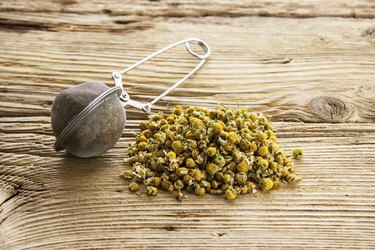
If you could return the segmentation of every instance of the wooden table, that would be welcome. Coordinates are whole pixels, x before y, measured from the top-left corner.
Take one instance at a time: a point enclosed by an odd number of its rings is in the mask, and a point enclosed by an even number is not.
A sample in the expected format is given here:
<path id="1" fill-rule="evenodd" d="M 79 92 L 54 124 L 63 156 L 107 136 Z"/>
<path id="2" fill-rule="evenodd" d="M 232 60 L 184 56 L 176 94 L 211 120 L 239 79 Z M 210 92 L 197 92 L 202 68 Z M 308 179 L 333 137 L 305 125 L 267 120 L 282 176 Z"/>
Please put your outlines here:
<path id="1" fill-rule="evenodd" d="M 227 1 L 190 0 L 185 3 L 174 1 L 143 1 L 7 0 L 0 3 L 0 249 L 67 249 L 180 248 L 249 248 L 280 249 L 375 248 L 375 21 L 375 2 L 370 0 L 303 1 L 299 0 Z M 129 107 L 127 126 L 117 146 L 98 159 L 78 159 L 53 150 L 54 137 L 50 126 L 50 107 L 55 96 L 64 89 L 92 79 L 112 85 L 111 72 L 122 69 L 165 45 L 192 36 L 205 40 L 212 47 L 212 55 L 203 69 L 156 106 L 155 111 L 168 111 L 170 106 L 180 104 L 184 106 L 197 105 L 212 107 L 222 104 L 234 107 L 238 105 L 272 116 L 282 147 L 288 152 L 297 145 L 304 148 L 306 156 L 298 163 L 303 180 L 299 185 L 283 187 L 268 194 L 248 195 L 230 203 L 221 197 L 206 196 L 202 198 L 191 196 L 186 201 L 178 202 L 170 194 L 162 192 L 156 197 L 139 196 L 130 192 L 119 174 L 130 167 L 126 162 L 128 143 L 139 130 L 138 123 L 148 117 Z M 134 99 L 145 101 L 156 96 L 198 63 L 180 46 L 125 76 L 126 89 Z"/>

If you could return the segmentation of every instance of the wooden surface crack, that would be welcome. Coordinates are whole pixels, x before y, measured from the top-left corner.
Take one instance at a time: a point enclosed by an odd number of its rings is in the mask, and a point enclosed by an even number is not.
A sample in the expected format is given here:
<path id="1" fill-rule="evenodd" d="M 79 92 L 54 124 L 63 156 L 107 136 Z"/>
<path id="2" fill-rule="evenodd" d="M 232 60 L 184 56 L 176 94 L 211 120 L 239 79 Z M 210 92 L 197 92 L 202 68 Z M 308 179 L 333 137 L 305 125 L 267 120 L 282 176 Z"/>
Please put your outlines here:
<path id="1" fill-rule="evenodd" d="M 9 195 L 6 199 L 2 200 L 0 204 L 0 208 L 6 203 L 16 196 L 17 195 L 18 195 L 20 191 L 18 190 Z M 1 224 L 5 219 L 4 217 L 4 219 L 0 221 L 0 226 Z M 0 210 L 3 211 L 3 209 Z M 1 215 L 1 211 L 0 213 Z"/>

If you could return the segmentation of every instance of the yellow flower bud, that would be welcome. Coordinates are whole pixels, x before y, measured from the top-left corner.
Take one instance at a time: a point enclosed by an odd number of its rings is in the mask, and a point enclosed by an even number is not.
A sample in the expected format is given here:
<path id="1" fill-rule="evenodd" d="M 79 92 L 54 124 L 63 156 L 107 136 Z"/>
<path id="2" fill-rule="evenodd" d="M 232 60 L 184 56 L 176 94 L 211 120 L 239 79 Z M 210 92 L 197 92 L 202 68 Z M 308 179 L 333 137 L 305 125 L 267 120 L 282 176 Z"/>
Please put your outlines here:
<path id="1" fill-rule="evenodd" d="M 225 192 L 225 198 L 228 200 L 233 200 L 237 198 L 237 195 L 235 191 L 231 189 L 227 189 Z"/>
<path id="2" fill-rule="evenodd" d="M 217 122 L 213 124 L 213 132 L 216 134 L 221 134 L 219 133 L 223 132 L 223 125 Z"/>
<path id="3" fill-rule="evenodd" d="M 206 151 L 207 155 L 210 156 L 214 156 L 216 153 L 216 148 L 214 147 L 208 147 Z"/>
<path id="4" fill-rule="evenodd" d="M 234 144 L 238 141 L 238 137 L 236 133 L 232 131 L 233 132 L 229 132 L 227 136 L 228 143 L 229 142 L 231 143 Z"/>
<path id="5" fill-rule="evenodd" d="M 293 157 L 296 159 L 301 159 L 304 154 L 304 152 L 301 147 L 296 147 L 293 151 Z"/>
<path id="6" fill-rule="evenodd" d="M 138 144 L 138 150 L 142 151 L 146 150 L 147 144 L 146 142 L 142 142 Z"/>
<path id="7" fill-rule="evenodd" d="M 259 148 L 257 152 L 258 154 L 259 155 L 263 157 L 268 157 L 270 154 L 267 146 L 263 146 Z"/>
<path id="8" fill-rule="evenodd" d="M 260 185 L 260 189 L 264 190 L 262 191 L 267 191 L 271 189 L 272 189 L 273 185 L 274 185 L 273 181 L 269 178 L 265 178 L 261 180 Z"/>
<path id="9" fill-rule="evenodd" d="M 240 172 L 244 172 L 247 173 L 249 170 L 249 165 L 247 161 L 245 160 L 241 161 L 237 166 L 237 170 Z"/>

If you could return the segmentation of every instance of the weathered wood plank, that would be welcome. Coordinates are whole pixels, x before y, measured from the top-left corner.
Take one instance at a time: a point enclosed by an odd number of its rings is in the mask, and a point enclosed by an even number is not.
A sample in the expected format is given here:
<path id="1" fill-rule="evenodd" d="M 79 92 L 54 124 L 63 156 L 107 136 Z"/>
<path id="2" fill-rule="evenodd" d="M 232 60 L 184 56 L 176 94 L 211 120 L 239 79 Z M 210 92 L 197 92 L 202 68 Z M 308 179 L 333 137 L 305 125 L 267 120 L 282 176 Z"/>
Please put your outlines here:
<path id="1" fill-rule="evenodd" d="M 135 1 L 34 1 L 10 0 L 0 2 L 0 249 L 64 249 L 81 248 L 103 249 L 148 248 L 174 249 L 179 247 L 199 249 L 216 248 L 275 248 L 306 249 L 336 248 L 375 249 L 375 126 L 375 80 L 373 76 L 375 60 L 373 19 L 332 18 L 337 17 L 375 17 L 375 3 L 370 0 L 296 1 L 215 1 Z M 252 110 L 272 115 L 281 145 L 288 153 L 296 146 L 303 146 L 307 156 L 297 164 L 304 179 L 299 185 L 275 190 L 267 195 L 245 196 L 231 203 L 220 197 L 207 196 L 203 199 L 193 196 L 181 204 L 170 195 L 161 191 L 157 198 L 140 197 L 128 191 L 126 184 L 118 175 L 130 166 L 126 163 L 127 144 L 139 130 L 138 123 L 147 116 L 133 109 L 127 109 L 128 121 L 122 137 L 114 149 L 97 159 L 76 159 L 63 152 L 54 152 L 52 146 L 54 142 L 49 119 L 50 108 L 54 96 L 63 89 L 91 79 L 100 80 L 111 85 L 110 73 L 133 63 L 161 47 L 189 36 L 201 37 L 212 46 L 213 56 L 199 73 L 157 105 L 154 111 L 168 111 L 171 104 L 215 106 L 219 103 L 234 106 L 245 106 Z M 166 54 L 126 76 L 126 88 L 134 99 L 145 101 L 155 96 L 194 66 L 196 62 L 181 48 Z M 298 19 L 273 17 L 315 17 L 326 16 L 330 18 Z"/>
<path id="2" fill-rule="evenodd" d="M 0 11 L 21 11 L 44 12 L 94 13 L 102 13 L 118 15 L 139 15 L 153 17 L 161 16 L 166 17 L 185 17 L 190 16 L 194 17 L 209 16 L 228 16 L 232 17 L 247 16 L 267 16 L 290 17 L 314 17 L 319 16 L 342 17 L 375 17 L 375 5 L 374 1 L 368 0 L 329 0 L 331 1 L 319 0 L 312 1 L 306 0 L 269 0 L 265 1 L 249 0 L 237 0 L 233 1 L 221 0 L 213 2 L 208 0 L 199 0 L 179 1 L 171 0 L 155 1 L 151 0 L 125 1 L 108 0 L 90 1 L 63 0 L 51 1 L 35 0 L 31 2 L 22 0 L 8 0 L 0 2 Z"/>
<path id="3" fill-rule="evenodd" d="M 0 31 L 0 116 L 22 116 L 49 115 L 50 106 L 55 95 L 63 89 L 91 79 L 100 80 L 112 85 L 110 73 L 133 63 L 159 48 L 177 40 L 193 35 L 204 39 L 212 46 L 213 55 L 205 66 L 196 76 L 159 103 L 155 110 L 167 110 L 167 104 L 199 105 L 214 106 L 220 103 L 227 105 L 244 105 L 255 111 L 265 112 L 280 121 L 331 122 L 375 122 L 375 81 L 373 74 L 375 67 L 375 39 L 371 36 L 362 36 L 362 32 L 373 24 L 372 19 L 344 19 L 328 18 L 300 19 L 248 17 L 244 18 L 171 19 L 167 21 L 157 18 L 150 29 L 131 31 L 125 28 L 123 32 L 46 32 L 32 31 L 20 33 L 5 31 Z M 184 49 L 180 48 L 167 53 L 126 76 L 126 88 L 133 98 L 145 101 L 156 96 L 195 65 L 198 61 L 188 56 Z M 110 26 L 110 22 L 97 22 L 93 28 Z M 138 113 L 129 109 L 129 118 L 136 118 Z M 57 23 L 62 23 L 66 16 L 62 15 Z M 185 29 L 189 22 L 189 30 Z M 277 30 L 274 23 L 278 23 Z"/>
<path id="4" fill-rule="evenodd" d="M 152 27 L 152 19 L 139 16 L 112 16 L 101 14 L 85 14 L 85 15 L 74 13 L 48 13 L 30 12 L 26 13 L 22 12 L 5 12 L 0 14 L 0 29 L 5 30 L 17 31 L 19 32 L 31 30 L 54 31 L 70 31 L 93 32 L 117 32 L 126 30 L 130 31 L 147 29 Z"/>
<path id="5" fill-rule="evenodd" d="M 139 197 L 127 190 L 126 183 L 117 175 L 129 167 L 123 159 L 126 155 L 126 141 L 132 138 L 131 132 L 136 132 L 139 121 L 130 121 L 122 139 L 116 147 L 101 158 L 85 160 L 67 157 L 61 153 L 54 153 L 50 150 L 53 141 L 47 117 L 10 118 L 0 118 L 0 149 L 0 191 L 0 241 L 3 247 L 12 249 L 29 248 L 56 248 L 67 249 L 74 247 L 103 249 L 110 248 L 169 248 L 184 247 L 193 248 L 224 247 L 249 248 L 253 247 L 268 248 L 336 248 L 349 246 L 354 249 L 375 247 L 375 176 L 374 171 L 375 129 L 372 124 L 311 124 L 275 122 L 281 144 L 288 153 L 295 146 L 303 146 L 307 155 L 297 164 L 302 166 L 299 170 L 304 179 L 298 186 L 281 188 L 266 195 L 244 196 L 232 203 L 227 202 L 221 197 L 208 196 L 203 199 L 193 196 L 180 204 L 171 195 L 162 192 L 156 197 Z"/>

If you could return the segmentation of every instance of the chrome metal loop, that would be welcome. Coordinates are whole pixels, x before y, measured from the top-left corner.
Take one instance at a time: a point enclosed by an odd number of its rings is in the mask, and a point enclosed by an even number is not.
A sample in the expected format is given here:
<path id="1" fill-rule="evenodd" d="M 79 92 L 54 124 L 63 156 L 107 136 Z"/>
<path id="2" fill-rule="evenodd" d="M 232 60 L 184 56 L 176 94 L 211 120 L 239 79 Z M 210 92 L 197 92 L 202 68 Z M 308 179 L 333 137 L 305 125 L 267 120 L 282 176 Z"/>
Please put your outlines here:
<path id="1" fill-rule="evenodd" d="M 112 77 L 114 80 L 116 86 L 121 88 L 122 92 L 119 99 L 123 102 L 124 106 L 128 106 L 127 105 L 135 107 L 147 113 L 151 111 L 153 105 L 158 101 L 168 94 L 181 84 L 198 70 L 201 68 L 211 54 L 211 50 L 209 46 L 203 41 L 197 38 L 189 38 L 172 44 L 165 47 L 146 57 L 140 61 L 136 63 L 121 71 L 112 73 Z M 168 89 L 149 103 L 145 104 L 132 100 L 128 94 L 124 90 L 122 80 L 124 74 L 151 59 L 164 52 L 181 44 L 185 44 L 186 50 L 192 55 L 196 57 L 201 60 L 192 70 L 181 79 L 179 80 Z M 204 54 L 199 54 L 191 49 L 191 44 L 195 44 L 200 46 L 204 50 Z"/>

